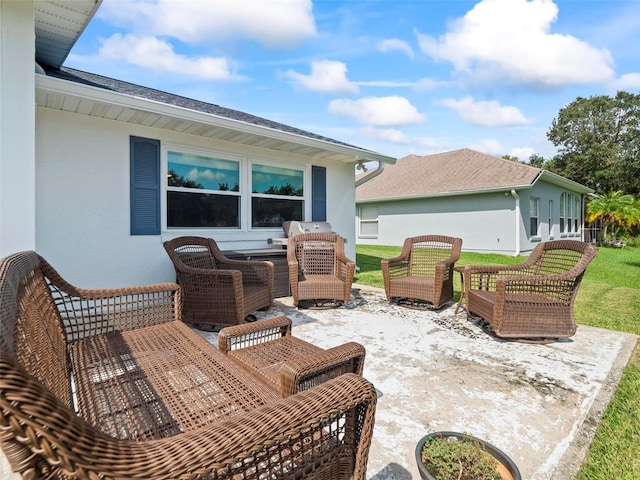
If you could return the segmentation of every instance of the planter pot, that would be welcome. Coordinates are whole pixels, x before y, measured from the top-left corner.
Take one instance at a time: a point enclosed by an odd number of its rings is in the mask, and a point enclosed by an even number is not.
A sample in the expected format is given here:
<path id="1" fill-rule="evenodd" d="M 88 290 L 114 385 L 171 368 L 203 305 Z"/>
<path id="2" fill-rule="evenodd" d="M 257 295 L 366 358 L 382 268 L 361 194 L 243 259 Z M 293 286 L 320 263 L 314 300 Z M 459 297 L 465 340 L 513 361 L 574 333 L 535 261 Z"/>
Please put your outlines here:
<path id="1" fill-rule="evenodd" d="M 426 480 L 438 480 L 432 474 L 427 471 L 422 461 L 421 454 L 422 448 L 425 442 L 432 438 L 446 438 L 452 441 L 459 441 L 465 439 L 473 440 L 481 444 L 486 452 L 495 458 L 499 463 L 497 469 L 503 480 L 523 480 L 518 468 L 515 464 L 506 454 L 490 443 L 463 433 L 446 431 L 441 431 L 429 434 L 422 438 L 418 443 L 416 447 L 415 454 L 418 468 L 421 479 Z"/>

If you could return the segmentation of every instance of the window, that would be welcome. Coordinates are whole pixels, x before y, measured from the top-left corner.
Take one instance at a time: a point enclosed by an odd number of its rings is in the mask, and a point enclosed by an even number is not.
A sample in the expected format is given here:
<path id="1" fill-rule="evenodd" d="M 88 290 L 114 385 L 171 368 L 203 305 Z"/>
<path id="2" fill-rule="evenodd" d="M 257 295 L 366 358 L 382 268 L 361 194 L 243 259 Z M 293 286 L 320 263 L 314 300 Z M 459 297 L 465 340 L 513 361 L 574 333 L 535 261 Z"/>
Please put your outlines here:
<path id="1" fill-rule="evenodd" d="M 562 193 L 560 197 L 559 214 L 559 227 L 560 232 L 559 233 L 561 234 L 565 232 L 566 220 L 565 213 L 566 193 Z"/>
<path id="2" fill-rule="evenodd" d="M 553 238 L 553 217 L 552 219 L 553 211 L 553 200 L 549 200 L 548 217 L 548 235 L 550 239 Z"/>
<path id="3" fill-rule="evenodd" d="M 167 228 L 240 228 L 240 162 L 179 152 L 169 151 L 167 155 Z"/>
<path id="4" fill-rule="evenodd" d="M 580 231 L 580 220 L 582 216 L 580 201 L 580 197 L 578 195 L 574 195 L 575 201 L 575 206 L 574 210 L 575 214 L 574 223 L 574 232 L 577 233 Z"/>
<path id="5" fill-rule="evenodd" d="M 567 218 L 566 233 L 570 233 L 572 229 L 572 196 L 571 194 L 567 194 L 565 198 L 566 198 L 566 206 Z"/>
<path id="6" fill-rule="evenodd" d="M 253 164 L 251 168 L 251 227 L 281 227 L 284 221 L 297 220 L 303 220 L 304 210 L 304 174 L 302 170 L 257 164 Z"/>
<path id="7" fill-rule="evenodd" d="M 536 197 L 530 197 L 530 236 L 538 236 L 539 234 L 538 230 L 539 226 L 539 207 L 540 199 Z"/>
<path id="8" fill-rule="evenodd" d="M 378 237 L 378 207 L 375 205 L 364 205 L 360 207 L 360 227 L 359 231 L 360 236 L 367 237 Z"/>
<path id="9" fill-rule="evenodd" d="M 132 235 L 160 235 L 163 229 L 236 229 L 245 231 L 254 228 L 265 228 L 280 229 L 285 220 L 303 220 L 311 214 L 311 221 L 326 221 L 328 200 L 326 188 L 327 167 L 315 165 L 286 167 L 254 162 L 251 158 L 228 155 L 221 156 L 202 150 L 185 151 L 180 147 L 167 146 L 163 149 L 159 140 L 130 136 L 130 231 Z"/>

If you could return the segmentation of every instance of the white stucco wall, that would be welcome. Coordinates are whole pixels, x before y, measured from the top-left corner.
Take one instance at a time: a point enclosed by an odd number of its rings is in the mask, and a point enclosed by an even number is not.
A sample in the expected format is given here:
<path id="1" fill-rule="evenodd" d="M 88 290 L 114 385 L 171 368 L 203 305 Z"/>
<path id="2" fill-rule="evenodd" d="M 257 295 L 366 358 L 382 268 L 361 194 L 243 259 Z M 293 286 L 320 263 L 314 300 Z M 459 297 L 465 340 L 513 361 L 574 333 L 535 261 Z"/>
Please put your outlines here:
<path id="1" fill-rule="evenodd" d="M 35 249 L 35 204 L 34 191 L 35 187 L 34 122 L 35 101 L 34 92 L 34 69 L 35 47 L 33 1 L 28 0 L 1 0 L 0 6 L 0 257 L 22 250 Z"/>
<path id="2" fill-rule="evenodd" d="M 524 251 L 532 250 L 538 243 L 551 240 L 567 239 L 576 240 L 582 240 L 582 235 L 581 228 L 584 219 L 581 195 L 553 184 L 543 181 L 539 181 L 530 189 L 520 191 L 522 213 L 523 219 L 529 220 L 530 216 L 530 201 L 531 197 L 539 198 L 540 210 L 539 214 L 540 226 L 538 230 L 538 235 L 531 236 L 529 230 L 529 224 L 523 225 L 525 229 L 523 233 L 521 246 Z M 564 232 L 560 232 L 560 199 L 562 193 L 572 194 L 574 199 L 580 198 L 580 208 L 577 213 L 580 227 L 579 231 Z M 576 213 L 574 209 L 572 212 L 572 219 L 575 218 Z"/>
<path id="3" fill-rule="evenodd" d="M 235 157 L 275 162 L 280 165 L 303 166 L 307 169 L 305 191 L 310 192 L 310 164 L 327 167 L 327 182 L 328 188 L 327 217 L 337 231 L 347 238 L 347 254 L 355 259 L 355 231 L 353 221 L 355 190 L 352 165 L 331 163 L 325 164 L 283 153 L 274 158 L 274 154 L 261 149 L 243 148 L 216 140 L 48 109 L 39 107 L 37 111 L 36 174 L 37 250 L 70 282 L 83 287 L 102 287 L 143 284 L 175 280 L 173 268 L 161 243 L 176 236 L 189 234 L 213 237 L 223 250 L 268 248 L 267 238 L 283 236 L 282 229 L 265 229 L 165 231 L 159 236 L 130 236 L 129 171 L 130 166 L 129 140 L 131 135 L 159 139 L 165 152 L 165 146 L 191 148 L 218 154 L 231 153 Z M 310 218 L 310 201 L 305 203 Z"/>
<path id="4" fill-rule="evenodd" d="M 407 237 L 430 234 L 445 235 L 462 238 L 464 251 L 513 253 L 515 238 L 515 199 L 511 196 L 506 196 L 502 193 L 492 193 L 492 194 L 445 197 L 378 203 L 378 238 L 358 238 L 358 243 L 374 245 L 389 245 L 400 246 Z"/>
<path id="5" fill-rule="evenodd" d="M 581 240 L 581 232 L 564 233 L 559 230 L 560 197 L 563 192 L 572 194 L 579 199 L 579 194 L 544 181 L 539 181 L 532 187 L 518 190 L 515 197 L 510 190 L 492 193 L 425 198 L 409 200 L 368 203 L 364 205 L 378 207 L 378 237 L 369 237 L 358 234 L 357 243 L 368 245 L 386 245 L 401 246 L 406 237 L 428 234 L 443 234 L 463 239 L 463 250 L 467 251 L 512 254 L 527 254 L 540 242 L 558 239 Z M 537 235 L 530 235 L 530 197 L 539 198 L 539 227 Z M 579 222 L 581 226 L 583 217 L 580 211 Z M 355 224 L 358 230 L 359 219 L 357 215 Z"/>

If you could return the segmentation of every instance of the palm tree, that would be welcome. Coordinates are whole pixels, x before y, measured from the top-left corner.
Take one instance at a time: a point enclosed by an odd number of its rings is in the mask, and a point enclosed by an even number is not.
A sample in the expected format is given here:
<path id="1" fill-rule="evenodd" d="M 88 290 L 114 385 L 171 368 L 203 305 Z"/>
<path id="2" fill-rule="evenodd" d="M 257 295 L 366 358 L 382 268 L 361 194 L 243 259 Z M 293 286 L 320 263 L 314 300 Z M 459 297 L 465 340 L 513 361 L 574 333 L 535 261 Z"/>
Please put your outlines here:
<path id="1" fill-rule="evenodd" d="M 616 234 L 620 228 L 626 229 L 636 225 L 640 225 L 640 201 L 635 199 L 632 195 L 623 193 L 622 191 L 615 191 L 602 194 L 596 194 L 590 199 L 586 209 L 586 220 L 592 223 L 599 219 L 601 220 L 603 229 L 602 241 L 608 239 L 608 227 L 617 227 L 612 236 Z"/>

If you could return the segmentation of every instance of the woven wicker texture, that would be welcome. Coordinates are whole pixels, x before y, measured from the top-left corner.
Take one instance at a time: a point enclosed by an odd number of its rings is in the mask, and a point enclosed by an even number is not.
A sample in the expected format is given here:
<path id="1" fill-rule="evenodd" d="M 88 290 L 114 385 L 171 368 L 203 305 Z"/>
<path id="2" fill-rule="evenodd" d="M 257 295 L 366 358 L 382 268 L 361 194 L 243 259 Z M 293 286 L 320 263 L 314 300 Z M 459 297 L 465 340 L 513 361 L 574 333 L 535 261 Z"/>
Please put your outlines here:
<path id="1" fill-rule="evenodd" d="M 344 251 L 344 239 L 338 235 L 325 233 L 306 233 L 288 237 L 288 244 L 287 257 L 289 268 L 289 277 L 294 305 L 298 307 L 300 300 L 330 300 L 340 305 L 348 302 L 350 296 L 355 268 L 355 262 L 346 257 Z"/>
<path id="2" fill-rule="evenodd" d="M 176 283 L 103 290 L 80 290 L 63 281 L 51 266 L 33 252 L 23 252 L 0 260 L 0 446 L 14 469 L 26 478 L 129 479 L 245 479 L 274 478 L 365 479 L 376 401 L 374 386 L 359 376 L 348 373 L 317 387 L 282 400 L 273 389 L 196 334 L 180 320 L 180 290 Z"/>
<path id="3" fill-rule="evenodd" d="M 266 310 L 272 305 L 274 298 L 274 267 L 270 261 L 240 260 L 230 259 L 224 256 L 213 239 L 200 237 L 180 237 L 164 243 L 164 247 L 173 263 L 177 276 L 177 280 L 183 290 L 183 308 L 182 317 L 184 321 L 199 324 L 222 325 L 235 325 L 243 323 L 246 316 L 257 310 Z"/>
<path id="4" fill-rule="evenodd" d="M 361 375 L 364 367 L 365 351 L 363 346 L 353 341 L 325 350 L 291 335 L 291 319 L 281 316 L 254 323 L 224 328 L 219 332 L 218 345 L 221 350 L 274 388 L 283 398 L 320 384 L 345 373 L 353 373 Z"/>
<path id="5" fill-rule="evenodd" d="M 401 253 L 398 257 L 382 260 L 381 265 L 386 296 L 389 301 L 401 301 L 400 305 L 411 306 L 420 305 L 420 301 L 431 303 L 433 308 L 439 308 L 453 298 L 453 268 L 460 255 L 462 243 L 462 239 L 438 235 L 423 235 L 405 239 Z"/>
<path id="6" fill-rule="evenodd" d="M 538 244 L 526 260 L 522 264 L 511 266 L 464 266 L 464 285 L 468 311 L 470 315 L 476 315 L 488 321 L 496 335 L 507 338 L 566 338 L 575 334 L 576 328 L 573 312 L 574 300 L 583 276 L 588 265 L 597 253 L 597 248 L 593 245 L 578 241 L 560 240 Z"/>

